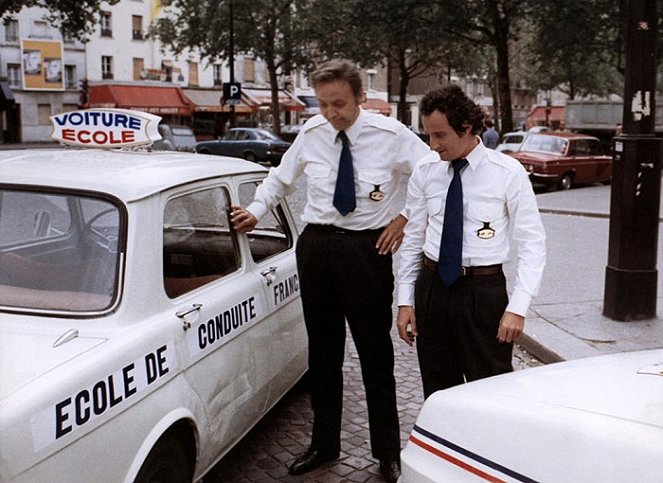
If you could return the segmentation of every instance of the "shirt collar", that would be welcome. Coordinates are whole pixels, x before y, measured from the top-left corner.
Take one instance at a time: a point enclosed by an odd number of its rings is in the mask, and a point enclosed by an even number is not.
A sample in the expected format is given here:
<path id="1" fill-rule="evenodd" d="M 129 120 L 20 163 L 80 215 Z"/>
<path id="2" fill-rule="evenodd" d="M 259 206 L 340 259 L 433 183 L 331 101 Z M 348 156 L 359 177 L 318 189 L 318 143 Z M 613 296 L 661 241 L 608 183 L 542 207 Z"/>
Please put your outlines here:
<path id="1" fill-rule="evenodd" d="M 360 107 L 359 113 L 353 124 L 349 128 L 345 130 L 346 135 L 351 145 L 355 144 L 363 125 L 364 125 L 366 116 L 366 112 Z M 334 143 L 338 138 L 339 131 L 333 128 L 332 128 Z"/>
<path id="2" fill-rule="evenodd" d="M 487 149 L 482 142 L 480 137 L 476 136 L 478 142 L 476 146 L 470 152 L 465 158 L 466 158 L 471 169 L 475 169 L 484 159 L 487 153 Z"/>

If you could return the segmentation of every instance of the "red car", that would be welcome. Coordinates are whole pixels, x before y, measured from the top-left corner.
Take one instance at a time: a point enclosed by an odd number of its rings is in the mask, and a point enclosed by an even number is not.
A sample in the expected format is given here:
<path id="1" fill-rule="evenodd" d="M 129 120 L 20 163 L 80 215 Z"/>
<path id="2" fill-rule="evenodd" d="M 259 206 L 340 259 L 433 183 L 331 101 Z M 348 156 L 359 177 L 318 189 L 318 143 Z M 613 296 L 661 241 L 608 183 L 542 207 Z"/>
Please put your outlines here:
<path id="1" fill-rule="evenodd" d="M 598 182 L 609 183 L 611 178 L 612 157 L 604 154 L 598 139 L 587 135 L 563 132 L 547 132 L 529 135 L 518 152 L 508 153 L 520 161 L 528 172 L 532 183 L 539 184 L 544 184 L 552 188 L 569 189 L 575 184 L 594 183 Z"/>

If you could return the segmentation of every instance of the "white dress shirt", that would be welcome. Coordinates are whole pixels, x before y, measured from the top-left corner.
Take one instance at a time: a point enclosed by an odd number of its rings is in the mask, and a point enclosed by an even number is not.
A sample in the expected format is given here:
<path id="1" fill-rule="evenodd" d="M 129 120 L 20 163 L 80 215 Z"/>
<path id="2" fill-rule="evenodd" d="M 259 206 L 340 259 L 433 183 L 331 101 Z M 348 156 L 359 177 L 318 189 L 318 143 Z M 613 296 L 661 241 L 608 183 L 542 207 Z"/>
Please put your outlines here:
<path id="1" fill-rule="evenodd" d="M 545 235 L 534 193 L 526 171 L 516 159 L 499 152 L 488 149 L 480 142 L 467 156 L 468 164 L 461 172 L 463 195 L 463 243 L 462 266 L 481 266 L 506 263 L 510 250 L 509 233 L 517 244 L 517 275 L 506 311 L 525 316 L 531 300 L 537 293 L 541 282 L 546 254 Z M 433 152 L 418 164 L 409 181 L 405 212 L 408 222 L 405 228 L 405 236 L 399 252 L 398 293 L 398 305 L 414 305 L 414 288 L 424 255 L 433 260 L 438 260 L 447 191 L 453 176 L 453 169 L 450 162 L 440 160 L 439 155 Z"/>
<path id="2" fill-rule="evenodd" d="M 321 115 L 314 116 L 305 124 L 292 145 L 284 155 L 279 166 L 271 169 L 269 175 L 257 189 L 255 199 L 247 208 L 257 219 L 261 218 L 285 196 L 293 191 L 295 181 L 302 173 L 306 175 L 307 185 L 307 201 L 301 219 L 307 223 L 333 225 L 352 230 L 376 229 L 384 227 L 399 213 L 403 203 L 397 197 L 402 175 L 408 176 L 413 170 L 416 162 L 430 153 L 429 147 L 417 136 L 401 123 L 395 119 L 361 110 L 358 117 L 346 133 L 349 140 L 353 161 L 355 188 L 357 205 L 355 210 L 343 217 L 333 205 L 333 201 L 342 143 L 337 137 L 338 131 Z"/>

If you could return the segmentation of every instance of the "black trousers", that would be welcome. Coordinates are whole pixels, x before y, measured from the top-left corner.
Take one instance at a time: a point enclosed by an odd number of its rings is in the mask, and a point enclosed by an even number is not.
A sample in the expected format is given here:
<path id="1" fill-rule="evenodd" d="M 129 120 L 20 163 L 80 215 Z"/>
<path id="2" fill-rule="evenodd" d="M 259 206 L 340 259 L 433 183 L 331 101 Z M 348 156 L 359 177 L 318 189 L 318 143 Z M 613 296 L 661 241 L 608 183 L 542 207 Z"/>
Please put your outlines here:
<path id="1" fill-rule="evenodd" d="M 308 224 L 298 240 L 297 256 L 304 313 L 309 342 L 309 370 L 312 406 L 314 417 L 311 447 L 321 451 L 336 452 L 340 450 L 340 438 L 343 392 L 343 376 L 342 369 L 345 352 L 346 318 L 358 353 L 367 400 L 372 455 L 379 459 L 399 457 L 400 438 L 395 389 L 393 344 L 391 340 L 393 277 L 391 255 L 378 255 L 375 245 L 381 230 L 354 232 Z"/>
<path id="2" fill-rule="evenodd" d="M 462 277 L 449 287 L 445 286 L 435 271 L 422 267 L 415 286 L 415 312 L 418 334 L 416 343 L 423 384 L 424 394 L 426 398 L 436 391 L 478 379 L 512 371 L 512 343 L 501 343 L 496 339 L 500 320 L 508 303 L 504 273 L 486 276 Z"/>

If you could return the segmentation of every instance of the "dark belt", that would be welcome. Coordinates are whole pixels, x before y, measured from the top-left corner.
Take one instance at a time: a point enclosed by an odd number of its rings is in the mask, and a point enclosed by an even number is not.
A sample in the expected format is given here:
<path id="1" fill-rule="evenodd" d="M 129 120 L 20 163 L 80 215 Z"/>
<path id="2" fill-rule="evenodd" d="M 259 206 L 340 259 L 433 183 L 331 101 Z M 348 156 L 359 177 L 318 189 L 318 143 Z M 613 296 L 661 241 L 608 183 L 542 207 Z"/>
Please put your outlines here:
<path id="1" fill-rule="evenodd" d="M 482 266 L 477 266 L 461 267 L 461 272 L 460 276 L 470 277 L 477 276 L 483 276 L 496 275 L 502 272 L 502 264 L 494 264 L 496 265 Z M 424 255 L 423 262 L 424 267 L 432 271 L 437 271 L 437 262 Z"/>
<path id="2" fill-rule="evenodd" d="M 311 230 L 322 232 L 328 232 L 342 234 L 370 234 L 381 233 L 384 229 L 384 228 L 360 230 L 352 230 L 335 226 L 335 225 L 309 224 L 305 227 Z"/>

